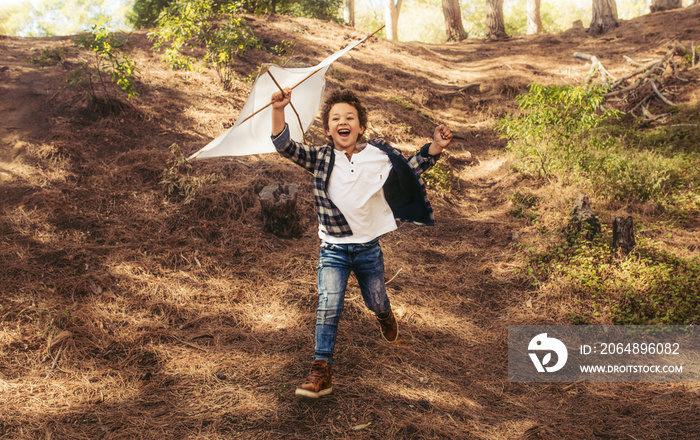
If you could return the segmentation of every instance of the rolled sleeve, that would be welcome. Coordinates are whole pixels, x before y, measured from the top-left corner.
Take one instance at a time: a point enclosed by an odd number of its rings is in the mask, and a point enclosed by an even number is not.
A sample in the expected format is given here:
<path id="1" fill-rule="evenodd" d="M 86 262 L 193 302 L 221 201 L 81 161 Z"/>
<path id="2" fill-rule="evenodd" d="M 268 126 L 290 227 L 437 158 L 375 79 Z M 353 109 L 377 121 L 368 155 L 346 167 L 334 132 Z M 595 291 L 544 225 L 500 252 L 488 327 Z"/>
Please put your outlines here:
<path id="1" fill-rule="evenodd" d="M 419 175 L 426 171 L 435 165 L 440 158 L 441 154 L 435 155 L 431 155 L 429 152 L 430 143 L 427 143 L 421 148 L 419 152 L 410 158 L 408 160 L 409 165 L 413 168 L 414 172 Z"/>
<path id="2" fill-rule="evenodd" d="M 282 151 L 287 147 L 291 140 L 290 135 L 289 126 L 285 122 L 285 127 L 279 134 L 270 136 L 275 147 L 278 151 Z"/>
<path id="3" fill-rule="evenodd" d="M 317 148 L 302 144 L 291 139 L 288 123 L 280 134 L 270 136 L 277 152 L 294 162 L 313 174 L 317 156 Z"/>

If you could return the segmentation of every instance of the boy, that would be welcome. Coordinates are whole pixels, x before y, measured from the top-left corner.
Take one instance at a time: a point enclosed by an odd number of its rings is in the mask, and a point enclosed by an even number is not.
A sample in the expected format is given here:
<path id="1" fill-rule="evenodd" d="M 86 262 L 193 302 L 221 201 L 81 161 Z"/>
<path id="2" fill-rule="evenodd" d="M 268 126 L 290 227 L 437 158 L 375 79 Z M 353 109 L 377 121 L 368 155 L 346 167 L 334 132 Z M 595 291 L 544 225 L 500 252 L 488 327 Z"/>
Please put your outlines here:
<path id="1" fill-rule="evenodd" d="M 318 287 L 319 299 L 317 312 L 315 353 L 309 376 L 296 390 L 297 395 L 314 398 L 329 394 L 332 390 L 332 361 L 338 325 L 342 311 L 346 286 L 350 272 L 355 273 L 365 305 L 376 315 L 383 338 L 392 343 L 398 338 L 398 326 L 385 289 L 383 256 L 378 237 L 397 228 L 395 219 L 430 225 L 434 224 L 433 214 L 420 173 L 434 165 L 442 151 L 452 140 L 452 132 L 442 125 L 435 129 L 433 142 L 424 146 L 417 154 L 407 160 L 400 152 L 379 139 L 364 143 L 359 142 L 367 126 L 366 110 L 355 95 L 348 91 L 335 92 L 326 100 L 322 112 L 324 128 L 329 139 L 328 144 L 318 147 L 307 146 L 291 140 L 283 109 L 291 101 L 291 89 L 272 94 L 272 140 L 278 152 L 313 173 L 315 198 L 321 243 L 318 267 Z"/>

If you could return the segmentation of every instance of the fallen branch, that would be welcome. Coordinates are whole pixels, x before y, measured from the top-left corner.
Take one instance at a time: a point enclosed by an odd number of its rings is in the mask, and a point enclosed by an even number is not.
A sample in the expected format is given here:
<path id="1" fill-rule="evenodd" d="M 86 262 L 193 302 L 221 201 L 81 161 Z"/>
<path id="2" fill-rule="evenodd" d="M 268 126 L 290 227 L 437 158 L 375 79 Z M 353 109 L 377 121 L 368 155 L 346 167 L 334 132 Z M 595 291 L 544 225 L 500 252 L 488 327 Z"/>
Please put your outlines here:
<path id="1" fill-rule="evenodd" d="M 592 79 L 596 72 L 599 72 L 600 79 L 601 83 L 605 86 L 607 85 L 607 78 L 610 77 L 613 81 L 615 78 L 601 63 L 596 56 L 577 52 L 575 52 L 574 56 L 591 62 L 591 68 L 587 76 L 588 77 L 587 82 L 588 82 Z"/>
<path id="2" fill-rule="evenodd" d="M 658 97 L 665 103 L 670 106 L 677 106 L 677 105 L 673 103 L 662 95 L 656 86 L 656 85 L 653 79 L 649 81 L 651 85 L 653 90 Z"/>
<path id="3" fill-rule="evenodd" d="M 690 51 L 680 44 L 673 44 L 661 58 L 650 60 L 636 61 L 625 55 L 624 60 L 637 68 L 616 79 L 608 72 L 596 56 L 578 52 L 573 53 L 575 57 L 590 61 L 591 68 L 587 76 L 586 84 L 594 79 L 596 72 L 600 73 L 600 83 L 609 90 L 605 95 L 606 99 L 614 98 L 619 101 L 626 102 L 628 108 L 623 110 L 632 113 L 637 111 L 639 115 L 646 117 L 650 121 L 657 119 L 650 115 L 646 107 L 651 100 L 658 99 L 668 106 L 677 106 L 661 92 L 668 87 L 664 84 L 669 78 L 685 82 L 689 80 L 680 76 L 678 65 L 674 59 L 674 55 L 681 55 Z M 607 82 L 609 78 L 613 79 L 612 83 Z"/>
<path id="4" fill-rule="evenodd" d="M 674 77 L 680 81 L 685 82 L 689 82 L 689 79 L 680 77 L 678 75 L 678 67 L 676 62 L 674 61 L 676 60 L 671 60 L 671 63 L 673 70 Z"/>
<path id="5" fill-rule="evenodd" d="M 665 113 L 658 115 L 654 115 L 649 111 L 647 106 L 642 105 L 641 108 L 642 109 L 642 113 L 645 117 L 647 122 L 654 122 L 654 121 L 662 119 L 667 116 L 671 114 L 669 113 Z"/>
<path id="6" fill-rule="evenodd" d="M 643 67 L 643 64 L 640 63 L 633 60 L 629 57 L 625 55 L 623 55 L 623 58 L 629 63 L 634 65 L 638 67 Z"/>
<path id="7" fill-rule="evenodd" d="M 625 81 L 629 79 L 642 73 L 645 73 L 644 77 L 648 76 L 653 70 L 658 67 L 662 60 L 655 60 L 642 66 L 627 74 L 616 81 L 612 86 L 614 88 L 621 84 Z"/>
<path id="8" fill-rule="evenodd" d="M 644 113 L 643 109 L 653 97 L 655 95 L 652 93 L 643 97 L 634 107 L 629 110 L 630 113 L 634 113 L 638 108 L 642 108 L 642 114 Z"/>

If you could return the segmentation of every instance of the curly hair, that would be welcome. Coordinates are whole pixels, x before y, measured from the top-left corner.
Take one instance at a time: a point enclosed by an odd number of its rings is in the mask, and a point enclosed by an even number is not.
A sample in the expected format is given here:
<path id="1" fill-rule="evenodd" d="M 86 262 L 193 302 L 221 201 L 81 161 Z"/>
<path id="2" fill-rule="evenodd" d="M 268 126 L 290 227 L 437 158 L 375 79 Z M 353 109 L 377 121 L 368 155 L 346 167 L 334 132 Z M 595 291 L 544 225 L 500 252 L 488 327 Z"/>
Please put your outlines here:
<path id="1" fill-rule="evenodd" d="M 332 93 L 326 100 L 323 107 L 321 116 L 323 121 L 324 130 L 329 130 L 329 115 L 332 108 L 335 104 L 341 103 L 345 103 L 350 105 L 356 109 L 358 113 L 358 117 L 360 126 L 366 128 L 367 126 L 367 111 L 353 91 L 346 90 L 340 90 Z"/>

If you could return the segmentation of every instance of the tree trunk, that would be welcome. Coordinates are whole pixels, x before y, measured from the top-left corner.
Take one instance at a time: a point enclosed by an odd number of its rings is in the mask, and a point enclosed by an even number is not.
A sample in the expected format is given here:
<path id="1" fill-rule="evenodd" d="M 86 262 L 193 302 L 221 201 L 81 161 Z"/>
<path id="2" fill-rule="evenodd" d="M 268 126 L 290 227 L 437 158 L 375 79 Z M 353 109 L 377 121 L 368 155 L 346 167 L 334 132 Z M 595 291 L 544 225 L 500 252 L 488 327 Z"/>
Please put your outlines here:
<path id="1" fill-rule="evenodd" d="M 603 34 L 616 27 L 619 26 L 617 9 L 615 0 L 593 0 L 592 9 L 592 18 L 590 28 L 588 29 L 588 33 L 593 36 Z"/>
<path id="2" fill-rule="evenodd" d="M 345 22 L 348 26 L 355 27 L 355 0 L 344 0 L 344 16 Z"/>
<path id="3" fill-rule="evenodd" d="M 536 34 L 540 34 L 542 30 L 541 17 L 540 11 L 541 7 L 541 0 L 527 0 L 527 34 L 530 35 Z"/>
<path id="4" fill-rule="evenodd" d="M 294 184 L 287 184 L 281 185 L 280 183 L 267 186 L 260 191 L 259 196 L 263 226 L 265 230 L 274 234 L 279 237 L 288 238 L 299 237 L 302 233 L 302 227 L 300 221 L 300 217 L 296 206 L 298 185 Z"/>
<path id="5" fill-rule="evenodd" d="M 627 255 L 636 244 L 634 236 L 633 218 L 629 216 L 625 218 L 621 217 L 616 217 L 613 222 L 613 248 L 620 250 L 623 255 Z"/>
<path id="6" fill-rule="evenodd" d="M 503 0 L 487 0 L 486 23 L 487 30 L 486 39 L 499 39 L 507 37 L 505 30 L 503 11 Z"/>
<path id="7" fill-rule="evenodd" d="M 461 41 L 467 39 L 468 35 L 463 26 L 461 16 L 461 12 L 459 2 L 459 0 L 442 0 L 442 7 L 445 20 L 447 41 Z"/>
<path id="8" fill-rule="evenodd" d="M 575 201 L 574 206 L 569 222 L 564 230 L 568 242 L 573 243 L 580 236 L 591 242 L 601 231 L 601 227 L 597 216 L 593 213 L 588 196 L 580 194 Z"/>
<path id="9" fill-rule="evenodd" d="M 656 12 L 674 9 L 682 8 L 682 0 L 652 0 L 650 7 L 650 12 Z"/>
<path id="10" fill-rule="evenodd" d="M 387 39 L 395 41 L 398 41 L 398 21 L 402 0 L 386 0 L 385 17 L 386 30 Z"/>

